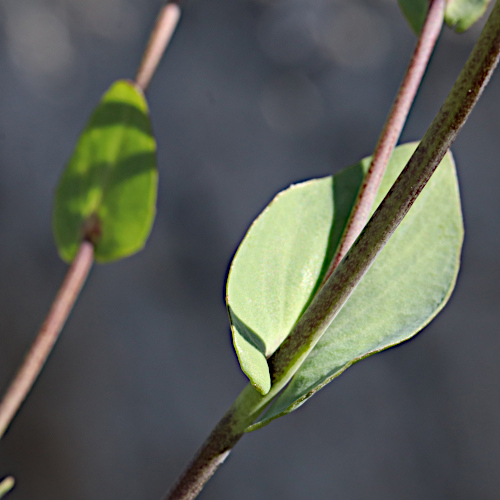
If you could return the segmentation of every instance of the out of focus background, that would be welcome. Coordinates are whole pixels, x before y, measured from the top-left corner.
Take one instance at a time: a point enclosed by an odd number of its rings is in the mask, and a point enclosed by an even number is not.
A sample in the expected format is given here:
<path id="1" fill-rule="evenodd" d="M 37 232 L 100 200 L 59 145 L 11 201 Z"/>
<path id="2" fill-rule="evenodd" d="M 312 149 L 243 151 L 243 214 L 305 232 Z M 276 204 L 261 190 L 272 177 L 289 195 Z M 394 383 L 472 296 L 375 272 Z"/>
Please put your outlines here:
<path id="1" fill-rule="evenodd" d="M 227 266 L 246 229 L 276 192 L 299 180 L 331 174 L 371 153 L 416 40 L 393 0 L 186 0 L 181 24 L 147 93 L 159 146 L 160 188 L 157 219 L 146 250 L 114 265 L 96 266 L 40 379 L 0 445 L 0 475 L 15 474 L 18 483 L 11 500 L 158 500 L 246 383 L 234 356 L 223 297 Z M 500 329 L 500 227 L 500 140 L 500 75 L 495 76 L 453 148 L 461 184 L 467 234 L 458 286 L 444 312 L 413 340 L 355 365 L 296 412 L 244 438 L 201 495 L 204 500 L 304 499 L 389 500 L 497 499 L 500 488 Z M 0 389 L 4 390 L 32 340 L 65 274 L 66 265 L 59 260 L 51 233 L 51 200 L 57 180 L 87 119 L 102 93 L 117 78 L 133 77 L 161 1 L 157 0 L 2 0 L 0 8 Z M 480 32 L 479 25 L 462 35 L 444 29 L 402 140 L 419 140 L 446 96 Z"/>

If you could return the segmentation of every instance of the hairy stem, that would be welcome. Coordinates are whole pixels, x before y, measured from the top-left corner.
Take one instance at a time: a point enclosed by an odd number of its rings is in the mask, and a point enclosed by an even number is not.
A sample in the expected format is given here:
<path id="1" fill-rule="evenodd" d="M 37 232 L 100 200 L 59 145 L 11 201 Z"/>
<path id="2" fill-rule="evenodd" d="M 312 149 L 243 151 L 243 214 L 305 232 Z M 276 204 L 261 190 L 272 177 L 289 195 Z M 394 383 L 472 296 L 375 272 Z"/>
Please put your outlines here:
<path id="1" fill-rule="evenodd" d="M 406 167 L 396 181 L 390 191 L 344 258 L 318 293 L 289 336 L 269 360 L 273 382 L 270 392 L 262 397 L 249 383 L 229 411 L 219 423 L 169 494 L 166 500 L 190 500 L 195 498 L 204 485 L 227 456 L 248 425 L 254 421 L 270 401 L 286 384 L 297 370 L 351 294 L 412 205 L 456 137 L 483 91 L 497 65 L 500 54 L 500 0 L 496 4 L 471 54 L 447 98 Z"/>
<path id="2" fill-rule="evenodd" d="M 0 403 L 0 439 L 4 434 L 12 420 L 34 384 L 48 357 L 56 341 L 85 282 L 92 265 L 94 256 L 93 246 L 90 242 L 84 241 L 68 271 L 48 314 L 21 366 Z"/>
<path id="3" fill-rule="evenodd" d="M 173 1 L 163 6 L 158 15 L 153 29 L 139 66 L 135 80 L 138 86 L 145 92 L 154 74 L 163 54 L 171 39 L 180 18 L 181 11 L 179 5 Z"/>
<path id="4" fill-rule="evenodd" d="M 431 0 L 426 19 L 421 31 L 411 59 L 376 146 L 369 169 L 364 179 L 354 206 L 335 255 L 322 283 L 324 284 L 357 238 L 368 220 L 375 199 L 387 165 L 400 136 L 438 38 L 443 24 L 446 0 Z"/>

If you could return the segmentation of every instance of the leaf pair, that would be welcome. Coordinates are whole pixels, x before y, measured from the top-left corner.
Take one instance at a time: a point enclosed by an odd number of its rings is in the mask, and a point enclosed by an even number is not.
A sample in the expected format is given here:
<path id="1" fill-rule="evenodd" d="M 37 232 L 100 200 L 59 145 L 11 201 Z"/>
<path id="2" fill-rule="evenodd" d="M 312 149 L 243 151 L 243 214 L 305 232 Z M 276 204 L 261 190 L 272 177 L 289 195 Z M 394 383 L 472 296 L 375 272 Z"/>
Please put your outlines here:
<path id="1" fill-rule="evenodd" d="M 358 360 L 408 339 L 420 330 L 435 316 L 448 300 L 457 276 L 463 233 L 458 185 L 452 156 L 448 153 L 426 187 L 377 259 L 322 338 L 262 419 L 250 429 L 259 427 L 299 406 L 314 393 Z M 227 302 L 235 348 L 242 368 L 258 391 L 265 395 L 272 385 L 267 359 L 282 343 L 315 294 L 338 244 L 370 161 L 367 158 L 333 176 L 309 181 L 292 186 L 279 194 L 253 223 L 235 255 L 229 273 L 227 285 Z M 388 191 L 415 149 L 415 143 L 397 147 L 390 161 L 375 203 L 375 209 Z"/>
<path id="2" fill-rule="evenodd" d="M 143 247 L 150 232 L 155 216 L 158 177 L 155 158 L 156 146 L 149 119 L 147 104 L 143 94 L 132 82 L 118 81 L 106 92 L 79 139 L 73 155 L 62 175 L 57 189 L 53 213 L 53 228 L 57 246 L 63 261 L 72 262 L 84 237 L 94 242 L 96 261 L 109 262 L 131 255 Z"/>
<path id="3" fill-rule="evenodd" d="M 475 24 L 484 13 L 491 0 L 448 0 L 445 12 L 445 22 L 458 33 L 465 31 Z M 418 34 L 423 26 L 429 6 L 429 0 L 398 0 L 401 9 L 414 32 Z"/>

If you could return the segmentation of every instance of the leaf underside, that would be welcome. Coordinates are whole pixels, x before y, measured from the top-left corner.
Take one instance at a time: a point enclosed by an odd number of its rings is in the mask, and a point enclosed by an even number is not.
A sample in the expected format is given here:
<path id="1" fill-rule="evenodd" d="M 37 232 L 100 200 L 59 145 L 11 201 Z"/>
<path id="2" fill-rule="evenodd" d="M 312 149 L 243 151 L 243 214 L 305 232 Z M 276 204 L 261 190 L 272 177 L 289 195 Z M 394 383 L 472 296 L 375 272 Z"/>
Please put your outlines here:
<path id="1" fill-rule="evenodd" d="M 266 358 L 272 354 L 287 336 L 308 301 L 321 273 L 330 242 L 333 202 L 331 182 L 327 181 L 312 181 L 292 187 L 278 195 L 252 225 L 235 256 L 229 272 L 227 287 L 227 303 L 232 329 L 234 346 L 242 368 L 258 391 L 265 395 L 270 389 L 270 376 Z M 357 172 L 351 182 L 356 185 L 361 181 L 362 174 Z M 350 198 L 347 202 L 348 211 L 354 202 Z"/>
<path id="2" fill-rule="evenodd" d="M 96 261 L 109 262 L 134 254 L 144 246 L 154 221 L 158 178 L 155 155 L 156 145 L 149 120 L 147 104 L 143 94 L 132 82 L 118 81 L 106 92 L 80 137 L 72 157 L 62 175 L 56 193 L 53 214 L 53 230 L 59 253 L 62 259 L 68 262 L 73 260 L 84 236 L 91 236 L 94 243 Z"/>
<path id="3" fill-rule="evenodd" d="M 448 154 L 399 227 L 318 344 L 260 422 L 250 428 L 257 428 L 301 405 L 306 399 L 355 362 L 367 356 L 408 339 L 425 326 L 441 309 L 449 297 L 457 275 L 463 234 L 463 229 L 457 179 L 452 156 Z M 335 175 L 292 186 L 278 195 L 251 226 L 236 254 L 230 269 L 227 287 L 227 299 L 235 348 L 243 370 L 257 389 L 264 394 L 270 389 L 270 376 L 266 358 L 274 352 L 287 335 L 310 301 L 320 283 L 336 248 L 370 160 L 367 158 Z M 414 151 L 415 143 L 397 147 L 387 168 L 375 205 L 379 204 Z"/>
<path id="4" fill-rule="evenodd" d="M 247 430 L 252 430 L 262 427 L 271 421 L 296 409 L 315 393 L 353 364 L 363 358 L 409 339 L 429 323 L 447 302 L 456 281 L 463 238 L 463 227 L 458 186 L 454 164 L 451 154 L 447 154 L 431 179 L 401 224 L 333 322 L 287 386 L 275 400 L 262 419 Z M 379 204 L 412 154 L 415 144 L 398 147 L 392 157 L 374 206 Z M 369 158 L 360 162 L 364 171 L 369 167 Z"/>
<path id="5" fill-rule="evenodd" d="M 478 21 L 482 16 L 486 10 L 490 0 L 448 0 L 445 11 L 445 22 L 458 33 L 465 31 Z M 420 32 L 424 23 L 429 6 L 429 0 L 398 0 L 400 7 L 412 30 L 418 35 Z"/>

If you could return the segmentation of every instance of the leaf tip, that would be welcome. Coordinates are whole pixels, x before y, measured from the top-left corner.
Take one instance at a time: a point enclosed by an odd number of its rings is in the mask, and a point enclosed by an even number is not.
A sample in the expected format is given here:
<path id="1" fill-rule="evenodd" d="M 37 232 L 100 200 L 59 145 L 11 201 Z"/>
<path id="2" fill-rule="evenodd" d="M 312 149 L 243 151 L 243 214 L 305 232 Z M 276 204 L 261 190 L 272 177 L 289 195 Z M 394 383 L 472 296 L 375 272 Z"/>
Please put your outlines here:
<path id="1" fill-rule="evenodd" d="M 2 498 L 8 493 L 12 490 L 15 485 L 15 480 L 12 476 L 8 476 L 3 479 L 0 483 L 0 498 Z"/>

